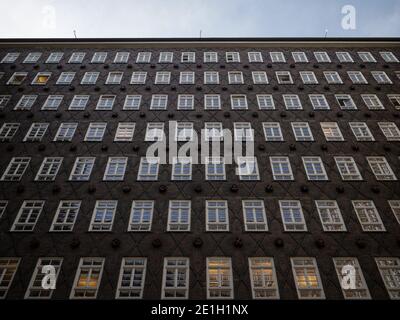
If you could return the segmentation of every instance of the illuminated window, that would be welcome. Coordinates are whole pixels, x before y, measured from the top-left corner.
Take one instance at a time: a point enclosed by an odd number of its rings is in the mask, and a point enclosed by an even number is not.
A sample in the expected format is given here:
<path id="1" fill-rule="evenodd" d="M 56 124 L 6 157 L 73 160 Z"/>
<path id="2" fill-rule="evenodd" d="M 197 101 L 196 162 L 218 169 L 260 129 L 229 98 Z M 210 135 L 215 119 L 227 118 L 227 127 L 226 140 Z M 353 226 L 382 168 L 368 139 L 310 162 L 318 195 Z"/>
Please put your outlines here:
<path id="1" fill-rule="evenodd" d="M 135 123 L 131 122 L 119 122 L 118 125 L 114 139 L 115 142 L 131 142 L 133 139 L 135 127 Z"/>
<path id="2" fill-rule="evenodd" d="M 335 200 L 315 200 L 315 204 L 320 218 L 323 229 L 326 232 L 334 232 L 347 231 L 346 227 L 344 223 L 342 215 L 337 203 Z"/>
<path id="3" fill-rule="evenodd" d="M 11 285 L 17 270 L 20 262 L 20 258 L 0 258 L 0 299 L 4 299 L 7 295 L 7 293 Z"/>
<path id="4" fill-rule="evenodd" d="M 143 292 L 145 281 L 146 270 L 147 264 L 147 258 L 141 258 L 127 257 L 122 259 L 121 267 L 120 272 L 116 294 L 116 299 L 141 299 L 143 296 Z"/>
<path id="5" fill-rule="evenodd" d="M 133 200 L 132 204 L 128 229 L 128 231 L 141 231 L 139 232 L 147 231 L 151 231 L 151 227 L 152 223 L 154 208 L 154 200 Z"/>
<path id="6" fill-rule="evenodd" d="M 48 81 L 51 75 L 51 73 L 49 72 L 39 72 L 35 77 L 33 81 L 32 80 L 32 84 L 39 85 L 45 85 Z"/>
<path id="7" fill-rule="evenodd" d="M 87 258 L 81 258 L 79 264 L 77 271 L 72 289 L 70 295 L 70 299 L 94 299 L 96 298 L 102 275 L 104 266 L 104 258 L 95 258 L 89 257 Z"/>
<path id="8" fill-rule="evenodd" d="M 189 291 L 189 258 L 183 258 L 166 257 L 164 260 L 163 276 L 162 285 L 162 299 L 187 299 Z"/>
<path id="9" fill-rule="evenodd" d="M 344 141 L 344 139 L 341 131 L 339 127 L 337 122 L 320 122 L 321 128 L 327 142 L 328 141 Z"/>
<path id="10" fill-rule="evenodd" d="M 396 257 L 380 257 L 374 259 L 378 267 L 381 276 L 389 295 L 391 299 L 396 300 L 400 300 L 400 259 Z"/>
<path id="11" fill-rule="evenodd" d="M 81 204 L 81 201 L 77 200 L 60 200 L 59 204 L 50 229 L 51 232 L 69 232 L 73 230 L 75 222 L 79 212 Z"/>
<path id="12" fill-rule="evenodd" d="M 234 295 L 233 292 L 233 282 L 232 267 L 231 258 L 221 257 L 207 257 L 207 299 L 233 299 Z"/>
<path id="13" fill-rule="evenodd" d="M 385 227 L 382 222 L 382 221 L 373 201 L 371 200 L 352 200 L 352 204 L 355 212 L 359 221 L 364 232 L 382 232 L 386 231 Z"/>
<path id="14" fill-rule="evenodd" d="M 317 264 L 316 259 L 312 257 L 298 257 L 294 258 L 290 258 L 291 261 L 293 274 L 297 291 L 298 297 L 300 299 L 325 299 L 325 296 Z"/>
<path id="15" fill-rule="evenodd" d="M 252 291 L 252 295 L 253 299 L 279 299 L 279 293 L 275 267 L 273 258 L 267 257 L 248 257 L 249 265 L 249 269 Z"/>
<path id="16" fill-rule="evenodd" d="M 27 200 L 23 202 L 11 228 L 10 231 L 15 232 L 29 232 L 33 231 L 43 209 L 45 201 L 33 200 Z"/>

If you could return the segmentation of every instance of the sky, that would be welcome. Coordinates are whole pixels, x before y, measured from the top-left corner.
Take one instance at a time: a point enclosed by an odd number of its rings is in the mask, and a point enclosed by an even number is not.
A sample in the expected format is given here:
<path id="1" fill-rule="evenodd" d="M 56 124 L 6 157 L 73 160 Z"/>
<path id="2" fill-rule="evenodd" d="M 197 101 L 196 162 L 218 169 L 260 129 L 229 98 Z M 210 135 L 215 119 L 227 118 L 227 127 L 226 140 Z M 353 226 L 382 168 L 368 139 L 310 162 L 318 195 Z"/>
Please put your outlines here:
<path id="1" fill-rule="evenodd" d="M 0 0 L 0 11 L 2 15 L 0 22 L 0 38 L 74 38 L 74 29 L 78 38 L 89 38 L 126 37 L 130 38 L 151 37 L 200 37 L 211 37 L 323 37 L 328 29 L 327 37 L 400 37 L 400 0 L 243 0 Z M 344 5 L 351 5 L 355 11 L 350 17 L 349 12 L 341 13 Z M 343 28 L 342 20 L 351 17 L 351 29 Z"/>

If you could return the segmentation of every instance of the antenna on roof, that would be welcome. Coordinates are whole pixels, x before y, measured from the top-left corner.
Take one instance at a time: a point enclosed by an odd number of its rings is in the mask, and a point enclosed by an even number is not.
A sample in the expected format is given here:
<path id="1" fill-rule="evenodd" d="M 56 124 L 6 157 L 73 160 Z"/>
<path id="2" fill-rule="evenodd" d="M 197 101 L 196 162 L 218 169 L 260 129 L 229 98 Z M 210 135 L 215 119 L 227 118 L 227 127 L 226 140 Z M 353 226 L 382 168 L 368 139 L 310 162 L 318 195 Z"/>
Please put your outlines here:
<path id="1" fill-rule="evenodd" d="M 74 38 L 77 39 L 76 30 L 73 30 Z"/>
<path id="2" fill-rule="evenodd" d="M 325 29 L 325 33 L 324 38 L 326 38 L 328 34 L 328 29 Z"/>
<path id="3" fill-rule="evenodd" d="M 200 30 L 199 34 L 200 40 L 202 37 L 202 30 Z"/>

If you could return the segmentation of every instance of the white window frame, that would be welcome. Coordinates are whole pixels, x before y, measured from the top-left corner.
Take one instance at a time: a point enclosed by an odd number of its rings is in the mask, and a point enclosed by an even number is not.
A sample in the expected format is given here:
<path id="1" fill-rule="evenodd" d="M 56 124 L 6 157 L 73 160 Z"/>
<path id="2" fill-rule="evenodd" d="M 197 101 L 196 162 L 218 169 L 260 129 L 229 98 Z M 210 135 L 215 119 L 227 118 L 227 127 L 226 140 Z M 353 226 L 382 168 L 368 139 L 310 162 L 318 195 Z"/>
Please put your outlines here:
<path id="1" fill-rule="evenodd" d="M 133 200 L 131 208 L 128 228 L 127 232 L 150 232 L 151 230 L 154 212 L 154 200 Z"/>
<path id="2" fill-rule="evenodd" d="M 386 158 L 382 156 L 367 156 L 366 159 L 375 177 L 378 181 L 397 180 L 397 178 L 394 173 Z"/>
<path id="3" fill-rule="evenodd" d="M 253 199 L 255 200 L 242 200 L 243 222 L 244 220 L 245 230 L 247 232 L 268 232 L 268 223 L 265 209 L 265 205 L 263 200 Z"/>
<path id="4" fill-rule="evenodd" d="M 335 156 L 334 159 L 338 170 L 340 174 L 343 181 L 359 181 L 363 180 L 363 178 L 353 157 L 349 156 Z"/>
<path id="5" fill-rule="evenodd" d="M 45 157 L 42 162 L 40 167 L 36 175 L 34 180 L 37 181 L 53 181 L 55 180 L 61 166 L 63 162 L 63 157 Z"/>
<path id="6" fill-rule="evenodd" d="M 119 276 L 118 284 L 116 292 L 116 299 L 142 299 L 146 276 L 147 262 L 147 258 L 143 257 L 124 257 L 121 262 L 121 266 Z"/>
<path id="7" fill-rule="evenodd" d="M 290 257 L 291 263 L 294 280 L 296 287 L 297 292 L 299 300 L 312 299 L 325 299 L 325 295 L 322 282 L 318 268 L 317 262 L 314 257 Z"/>
<path id="8" fill-rule="evenodd" d="M 138 181 L 157 181 L 158 179 L 159 168 L 160 162 L 160 158 L 156 157 L 141 157 L 140 162 L 137 178 Z M 150 173 L 153 166 L 155 166 L 155 173 Z M 145 168 L 149 169 L 145 171 Z"/>
<path id="9" fill-rule="evenodd" d="M 207 265 L 206 275 L 207 277 L 207 299 L 233 299 L 234 297 L 233 281 L 232 266 L 231 257 L 207 257 L 206 261 Z"/>
<path id="10" fill-rule="evenodd" d="M 352 205 L 360 224 L 363 231 L 366 232 L 385 232 L 386 229 L 382 221 L 378 211 L 373 201 L 371 200 L 352 200 Z"/>
<path id="11" fill-rule="evenodd" d="M 248 259 L 250 280 L 252 291 L 252 298 L 257 300 L 262 299 L 279 299 L 280 297 L 277 278 L 276 274 L 276 270 L 273 257 L 249 257 Z"/>
<path id="12" fill-rule="evenodd" d="M 95 162 L 96 158 L 94 157 L 77 157 L 75 160 L 74 164 L 69 177 L 69 181 L 89 181 Z"/>
<path id="13" fill-rule="evenodd" d="M 81 204 L 81 200 L 60 200 L 59 204 L 52 223 L 49 232 L 72 232 L 78 215 L 80 210 Z"/>
<path id="14" fill-rule="evenodd" d="M 44 207 L 45 201 L 43 200 L 24 200 L 20 208 L 12 226 L 10 230 L 12 232 L 30 232 L 34 231 L 36 225 L 39 219 Z"/>
<path id="15" fill-rule="evenodd" d="M 308 232 L 306 222 L 303 211 L 300 201 L 296 200 L 279 200 L 279 206 L 281 214 L 282 221 L 284 228 L 284 232 Z"/>
<path id="16" fill-rule="evenodd" d="M 88 232 L 111 232 L 117 209 L 118 204 L 118 200 L 97 200 L 94 207 L 90 224 Z"/>
<path id="17" fill-rule="evenodd" d="M 76 273 L 73 285 L 71 291 L 70 295 L 70 299 L 96 299 L 100 285 L 104 267 L 104 263 L 105 259 L 100 257 L 84 257 L 80 259 L 79 264 Z M 80 282 L 85 283 L 91 283 L 95 280 L 96 284 L 93 288 L 92 284 L 84 286 L 78 285 Z M 95 275 L 93 278 L 93 273 Z M 85 272 L 85 274 L 81 273 Z"/>
<path id="18" fill-rule="evenodd" d="M 308 180 L 311 181 L 325 181 L 329 180 L 322 160 L 321 157 L 315 156 L 303 156 L 302 159 L 304 167 L 304 169 L 307 175 Z"/>
<path id="19" fill-rule="evenodd" d="M 109 157 L 107 163 L 103 178 L 103 181 L 123 181 L 124 179 L 125 174 L 128 161 L 128 157 Z"/>
<path id="20" fill-rule="evenodd" d="M 190 232 L 191 228 L 191 200 L 169 200 L 168 214 L 168 218 L 167 231 L 170 232 Z"/>
<path id="21" fill-rule="evenodd" d="M 336 200 L 315 200 L 315 204 L 321 223 L 324 232 L 346 232 L 347 230 L 346 226 L 344 222 L 342 214 Z"/>

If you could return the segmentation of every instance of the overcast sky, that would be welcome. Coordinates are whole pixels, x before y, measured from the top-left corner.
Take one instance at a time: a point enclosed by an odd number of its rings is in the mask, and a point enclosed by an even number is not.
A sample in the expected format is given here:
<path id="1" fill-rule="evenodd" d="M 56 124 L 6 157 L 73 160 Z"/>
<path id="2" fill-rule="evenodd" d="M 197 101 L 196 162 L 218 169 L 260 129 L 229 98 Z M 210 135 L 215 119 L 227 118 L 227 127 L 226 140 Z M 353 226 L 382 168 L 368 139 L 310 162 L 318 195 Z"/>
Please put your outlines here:
<path id="1" fill-rule="evenodd" d="M 76 30 L 78 38 L 91 37 L 198 37 L 201 29 L 203 37 L 267 37 L 324 36 L 325 29 L 328 29 L 328 37 L 341 36 L 400 36 L 400 0 L 226 0 L 0 0 L 0 11 L 2 15 L 0 21 L 0 38 L 31 37 L 73 37 L 73 30 Z M 356 10 L 356 30 L 344 30 L 341 25 L 343 15 L 341 10 L 344 5 L 353 5 Z"/>

